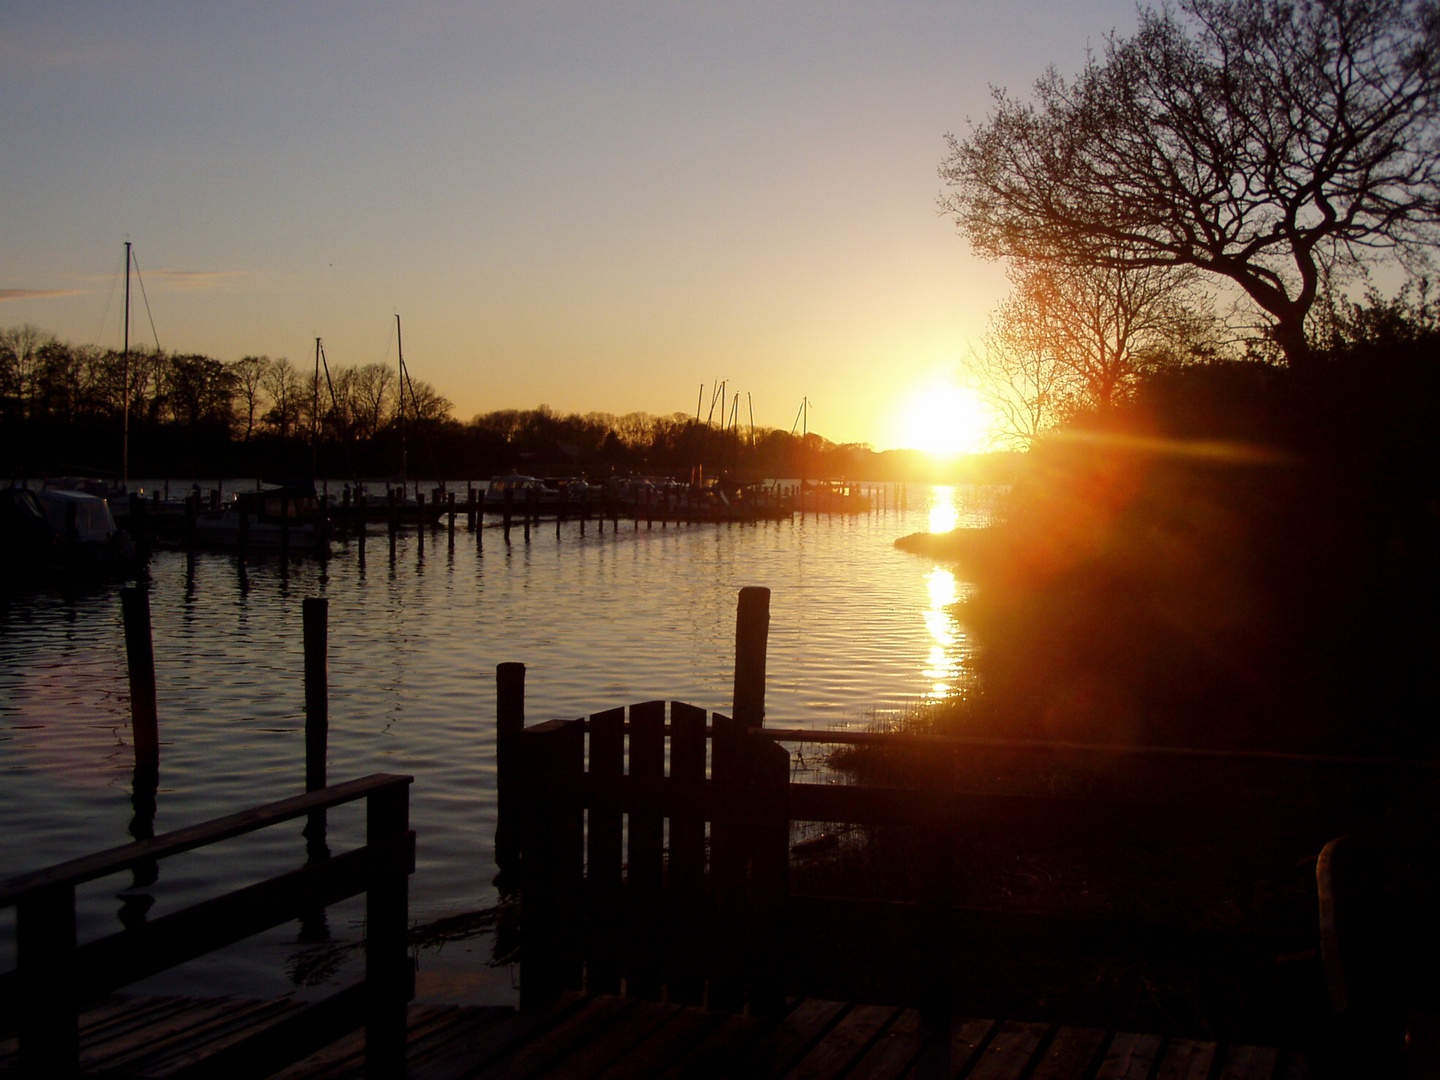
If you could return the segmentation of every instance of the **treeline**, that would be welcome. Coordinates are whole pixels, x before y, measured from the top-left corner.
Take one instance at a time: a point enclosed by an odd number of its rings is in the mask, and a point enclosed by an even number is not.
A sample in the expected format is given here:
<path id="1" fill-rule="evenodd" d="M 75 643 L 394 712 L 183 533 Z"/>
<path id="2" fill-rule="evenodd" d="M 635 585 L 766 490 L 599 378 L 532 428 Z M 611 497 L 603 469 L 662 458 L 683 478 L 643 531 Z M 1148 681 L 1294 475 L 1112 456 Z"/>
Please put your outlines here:
<path id="1" fill-rule="evenodd" d="M 450 401 L 423 380 L 401 380 L 393 367 L 382 365 L 300 367 L 287 359 L 252 356 L 229 362 L 198 354 L 137 350 L 128 353 L 68 344 L 30 325 L 0 331 L 0 452 L 9 478 L 75 473 L 119 475 L 128 384 L 130 476 L 272 476 L 381 477 L 401 474 L 448 480 L 480 479 L 506 471 L 603 476 L 617 473 L 730 475 L 741 478 L 832 477 L 872 481 L 1004 479 L 1008 456 L 968 460 L 939 474 L 925 456 L 907 452 L 877 453 L 864 444 L 835 444 L 815 434 L 800 435 L 775 429 L 717 426 L 680 413 L 668 415 L 591 413 L 562 415 L 547 407 L 496 410 L 460 422 Z"/>

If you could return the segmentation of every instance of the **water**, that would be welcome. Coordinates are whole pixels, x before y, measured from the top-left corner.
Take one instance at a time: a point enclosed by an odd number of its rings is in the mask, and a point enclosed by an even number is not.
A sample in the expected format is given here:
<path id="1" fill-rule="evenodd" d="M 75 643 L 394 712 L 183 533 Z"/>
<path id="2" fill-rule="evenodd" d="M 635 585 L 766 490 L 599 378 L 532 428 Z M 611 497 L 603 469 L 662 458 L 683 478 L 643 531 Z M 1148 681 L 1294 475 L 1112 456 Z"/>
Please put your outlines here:
<path id="1" fill-rule="evenodd" d="M 983 488 L 910 488 L 908 510 L 754 524 L 604 529 L 541 524 L 526 544 L 521 530 L 485 529 L 481 549 L 461 521 L 451 550 L 444 530 L 401 534 L 392 562 L 386 535 L 371 533 L 362 569 L 353 541 L 327 564 L 211 553 L 157 553 L 149 569 L 162 749 L 155 831 L 163 832 L 300 792 L 304 782 L 301 600 L 309 595 L 329 598 L 329 778 L 334 782 L 381 771 L 412 774 L 411 821 L 418 834 L 417 872 L 411 879 L 411 921 L 424 922 L 494 906 L 494 670 L 503 661 L 526 663 L 529 723 L 660 698 L 728 712 L 732 687 L 735 604 L 740 587 L 761 584 L 772 589 L 766 724 L 819 728 L 869 724 L 921 701 L 946 697 L 967 685 L 972 643 L 949 607 L 967 588 L 948 571 L 892 547 L 899 535 L 986 521 L 991 493 Z M 130 841 L 132 756 L 119 588 L 106 586 L 71 596 L 45 591 L 0 605 L 0 878 Z M 136 891 L 119 875 L 80 890 L 81 940 L 115 931 L 120 908 L 150 905 L 149 917 L 296 865 L 304 854 L 298 823 L 163 862 L 156 884 Z M 145 983 L 145 989 L 262 995 L 308 993 L 307 978 L 323 988 L 354 974 L 362 908 L 357 900 L 329 911 L 330 948 L 300 948 L 292 925 Z M 432 1000 L 509 1001 L 513 971 L 490 963 L 494 940 L 483 936 L 419 953 L 418 995 Z M 332 811 L 330 845 L 337 853 L 361 840 L 363 812 Z M 0 913 L 0 968 L 13 966 L 13 909 Z"/>

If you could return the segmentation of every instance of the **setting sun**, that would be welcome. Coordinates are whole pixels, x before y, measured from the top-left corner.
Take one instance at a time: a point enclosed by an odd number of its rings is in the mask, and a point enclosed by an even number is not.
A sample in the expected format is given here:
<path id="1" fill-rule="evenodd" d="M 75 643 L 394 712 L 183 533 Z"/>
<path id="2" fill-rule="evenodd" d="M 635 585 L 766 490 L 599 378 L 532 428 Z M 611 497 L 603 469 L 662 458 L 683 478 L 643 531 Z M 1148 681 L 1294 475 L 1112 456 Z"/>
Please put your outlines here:
<path id="1" fill-rule="evenodd" d="M 970 392 L 948 380 L 937 380 L 916 392 L 905 405 L 897 426 L 898 445 L 940 456 L 983 452 L 990 448 L 990 430 L 993 422 L 990 410 Z"/>

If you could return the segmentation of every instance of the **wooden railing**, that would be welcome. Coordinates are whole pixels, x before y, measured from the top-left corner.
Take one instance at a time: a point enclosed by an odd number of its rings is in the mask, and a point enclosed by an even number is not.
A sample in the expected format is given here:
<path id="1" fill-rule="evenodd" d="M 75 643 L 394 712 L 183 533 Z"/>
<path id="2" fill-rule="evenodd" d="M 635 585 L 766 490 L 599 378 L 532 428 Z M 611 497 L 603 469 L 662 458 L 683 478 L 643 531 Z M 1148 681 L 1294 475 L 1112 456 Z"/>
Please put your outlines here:
<path id="1" fill-rule="evenodd" d="M 0 976 L 0 1006 L 18 1030 L 21 1075 L 35 1077 L 68 1077 L 79 1071 L 79 1010 L 119 988 L 362 892 L 366 894 L 365 977 L 358 983 L 291 1014 L 260 1033 L 195 1064 L 181 1075 L 211 1077 L 266 1075 L 363 1025 L 366 1032 L 366 1071 L 369 1076 L 404 1075 L 406 1005 L 413 995 L 413 973 L 407 958 L 408 876 L 414 868 L 414 834 L 408 823 L 409 776 L 376 774 L 26 874 L 0 884 L 0 907 L 16 907 L 16 968 Z M 105 937 L 77 946 L 75 891 L 79 884 L 362 799 L 366 800 L 367 835 L 363 846 Z"/>
<path id="2" fill-rule="evenodd" d="M 929 944 L 918 979 L 921 1004 L 945 999 L 956 940 L 1066 941 L 1142 955 L 1147 950 L 1183 947 L 1193 953 L 1239 950 L 1272 967 L 1276 957 L 1314 949 L 1316 935 L 1198 930 L 1194 927 L 1059 914 L 955 907 L 956 844 L 980 836 L 1010 840 L 1156 845 L 1285 843 L 1310 852 L 1354 824 L 1374 805 L 1373 790 L 1346 795 L 1329 777 L 1371 775 L 1383 789 L 1405 774 L 1416 787 L 1435 775 L 1435 763 L 1269 754 L 774 729 L 752 726 L 675 701 L 647 702 L 574 720 L 523 727 L 523 668 L 507 665 L 501 676 L 499 768 L 503 872 L 520 890 L 523 915 L 522 1005 L 545 1003 L 565 988 L 627 993 L 728 1009 L 773 1007 L 785 996 L 784 940 L 814 899 L 791 890 L 790 843 L 795 822 L 912 829 L 920 869 L 901 904 L 907 924 Z M 964 789 L 975 758 L 1076 763 L 1098 760 L 1117 778 L 1146 768 L 1214 779 L 1208 799 L 1180 790 L 1165 798 L 1020 794 Z M 780 743 L 865 744 L 904 761 L 898 782 L 876 785 L 790 782 L 791 756 Z M 1301 805 L 1277 796 L 1269 781 L 1285 769 L 1318 797 Z"/>

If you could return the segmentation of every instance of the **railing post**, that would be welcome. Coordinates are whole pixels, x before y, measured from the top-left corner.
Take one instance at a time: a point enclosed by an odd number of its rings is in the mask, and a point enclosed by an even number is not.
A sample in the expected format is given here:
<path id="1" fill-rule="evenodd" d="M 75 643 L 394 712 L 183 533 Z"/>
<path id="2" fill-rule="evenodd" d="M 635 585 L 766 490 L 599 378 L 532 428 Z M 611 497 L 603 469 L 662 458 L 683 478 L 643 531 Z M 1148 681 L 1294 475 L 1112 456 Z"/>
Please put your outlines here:
<path id="1" fill-rule="evenodd" d="M 408 785 L 398 785 L 367 796 L 367 845 L 379 845 L 391 840 L 389 856 L 377 861 L 366 898 L 366 997 L 365 1074 L 368 1080 L 388 1080 L 406 1075 L 406 1011 L 413 994 L 413 971 L 407 954 L 408 910 L 408 877 L 411 867 L 404 847 L 392 843 L 409 835 Z"/>
<path id="2" fill-rule="evenodd" d="M 525 664 L 511 662 L 498 665 L 496 671 L 496 794 L 497 798 L 495 848 L 496 865 L 502 874 L 519 866 L 521 855 L 520 801 L 523 791 L 520 775 L 521 763 L 521 749 L 519 738 L 525 723 Z"/>
<path id="3" fill-rule="evenodd" d="M 18 1028 L 20 1076 L 68 1078 L 79 1074 L 78 1004 L 75 998 L 75 959 L 76 939 L 75 894 L 74 885 L 58 885 L 31 894 L 18 902 L 16 917 L 16 956 L 19 979 Z"/>
<path id="4" fill-rule="evenodd" d="M 741 589 L 737 608 L 736 641 L 733 698 L 733 718 L 747 728 L 754 729 L 763 727 L 770 592 L 769 588 L 750 586 Z"/>
<path id="5" fill-rule="evenodd" d="M 584 804 L 579 790 L 584 778 L 585 731 L 581 721 L 555 721 L 525 729 L 521 736 L 524 779 L 527 795 L 523 843 L 525 880 L 522 898 L 522 924 L 524 939 L 521 979 L 521 1007 L 526 1010 L 547 1007 L 563 990 L 579 988 L 584 977 L 577 932 L 584 879 Z"/>
<path id="6" fill-rule="evenodd" d="M 147 593 L 138 588 L 130 587 L 121 590 L 122 611 L 127 655 L 136 770 L 158 771 L 158 714 L 156 700 L 156 686 L 150 612 Z"/>

